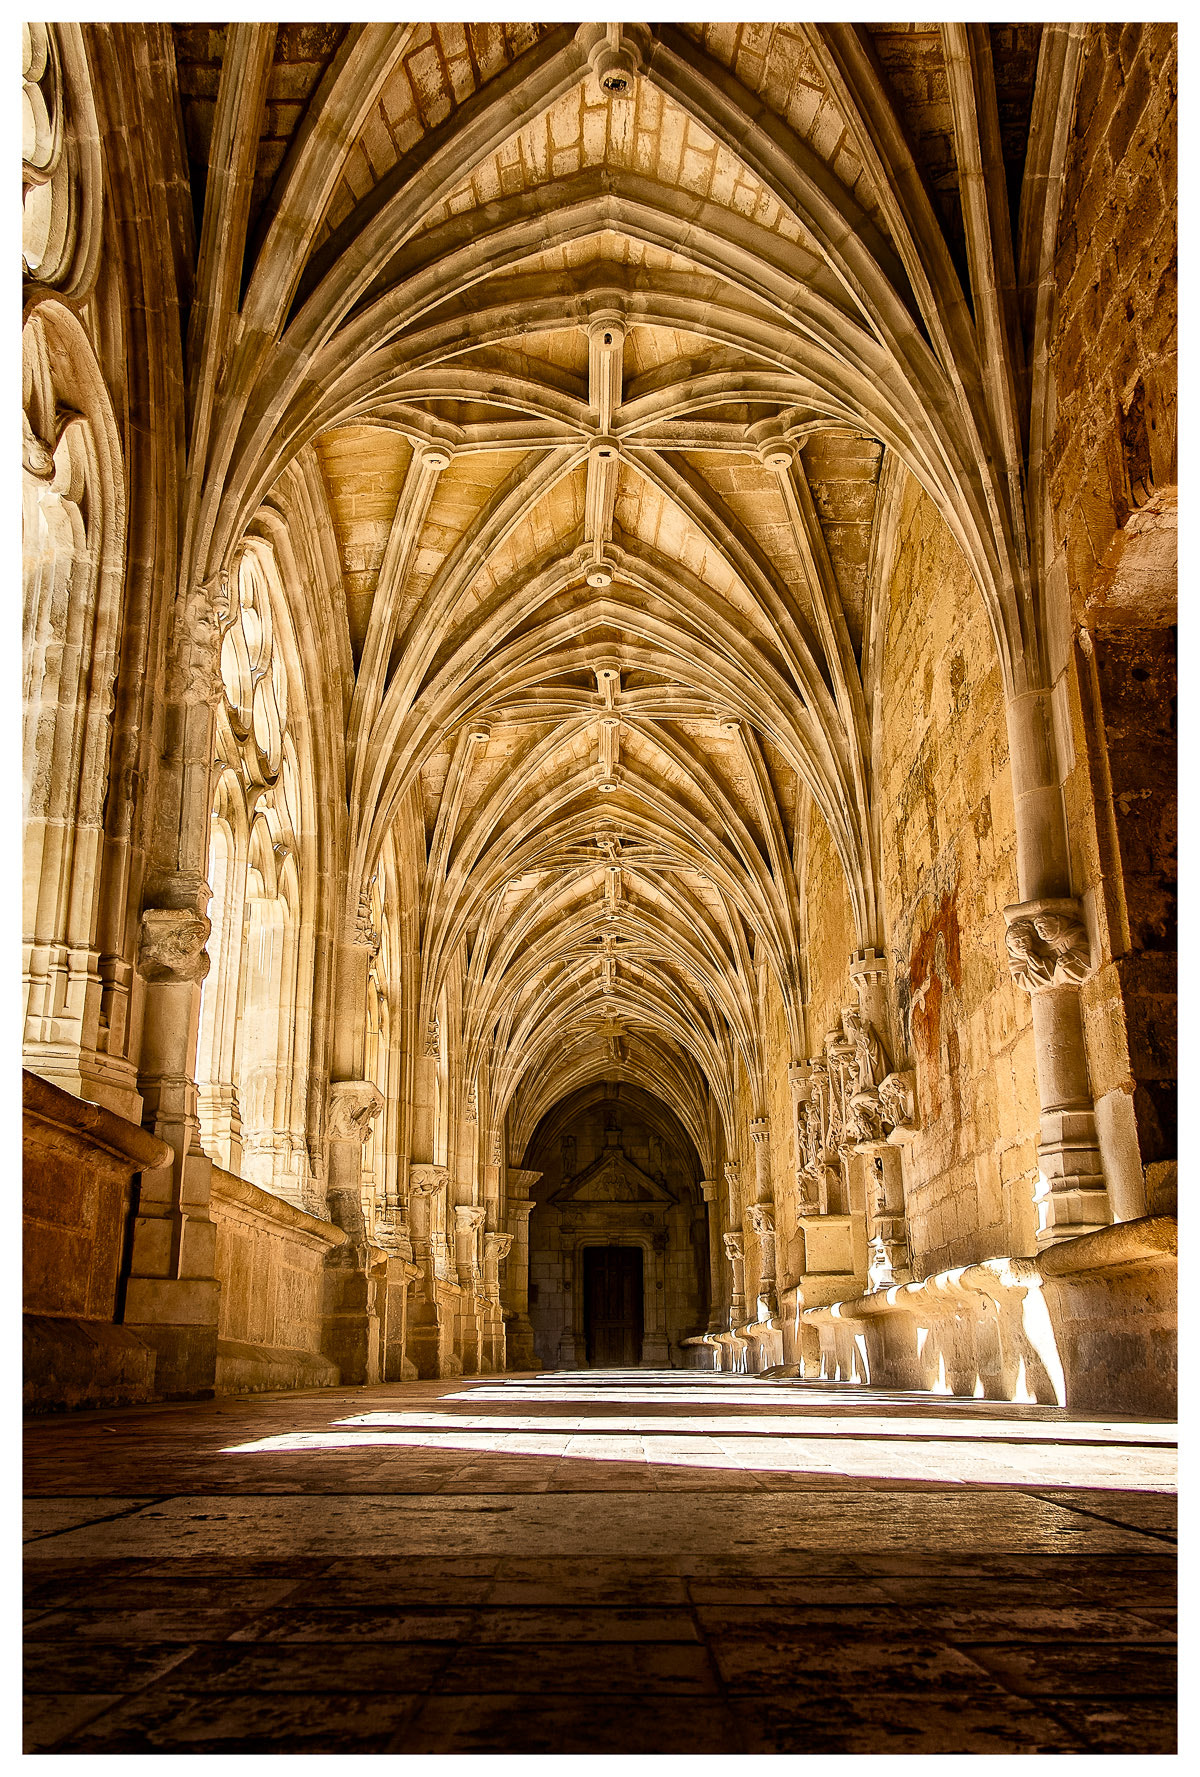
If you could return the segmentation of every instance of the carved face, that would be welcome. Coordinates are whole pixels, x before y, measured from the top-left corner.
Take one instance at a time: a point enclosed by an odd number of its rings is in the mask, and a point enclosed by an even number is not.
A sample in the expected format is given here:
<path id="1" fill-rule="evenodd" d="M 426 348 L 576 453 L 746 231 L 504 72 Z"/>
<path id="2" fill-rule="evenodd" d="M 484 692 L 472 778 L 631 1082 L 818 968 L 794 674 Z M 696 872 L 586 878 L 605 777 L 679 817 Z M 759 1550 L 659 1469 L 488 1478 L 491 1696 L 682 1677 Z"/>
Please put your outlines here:
<path id="1" fill-rule="evenodd" d="M 1035 959 L 1037 955 L 1037 927 L 1032 919 L 1022 917 L 1013 921 L 1006 931 L 1005 942 L 1010 959 L 1020 964 L 1026 964 Z"/>
<path id="2" fill-rule="evenodd" d="M 1076 923 L 1059 914 L 1051 912 L 1044 912 L 1034 917 L 1033 924 L 1037 934 L 1045 943 L 1053 947 L 1073 943 L 1080 933 Z"/>

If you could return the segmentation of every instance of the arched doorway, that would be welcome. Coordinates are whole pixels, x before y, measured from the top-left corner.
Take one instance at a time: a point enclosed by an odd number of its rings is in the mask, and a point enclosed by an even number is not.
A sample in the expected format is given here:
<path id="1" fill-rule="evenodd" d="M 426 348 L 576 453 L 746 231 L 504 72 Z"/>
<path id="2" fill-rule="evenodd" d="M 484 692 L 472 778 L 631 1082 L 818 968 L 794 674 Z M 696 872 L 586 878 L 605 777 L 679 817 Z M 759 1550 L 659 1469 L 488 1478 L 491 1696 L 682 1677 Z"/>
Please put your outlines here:
<path id="1" fill-rule="evenodd" d="M 708 1308 L 706 1208 L 699 1189 L 700 1166 L 694 1146 L 672 1111 L 647 1090 L 624 1083 L 601 1082 L 570 1095 L 543 1118 L 527 1150 L 524 1164 L 540 1173 L 530 1225 L 529 1312 L 538 1364 L 554 1368 L 682 1365 L 681 1341 L 704 1329 Z"/>

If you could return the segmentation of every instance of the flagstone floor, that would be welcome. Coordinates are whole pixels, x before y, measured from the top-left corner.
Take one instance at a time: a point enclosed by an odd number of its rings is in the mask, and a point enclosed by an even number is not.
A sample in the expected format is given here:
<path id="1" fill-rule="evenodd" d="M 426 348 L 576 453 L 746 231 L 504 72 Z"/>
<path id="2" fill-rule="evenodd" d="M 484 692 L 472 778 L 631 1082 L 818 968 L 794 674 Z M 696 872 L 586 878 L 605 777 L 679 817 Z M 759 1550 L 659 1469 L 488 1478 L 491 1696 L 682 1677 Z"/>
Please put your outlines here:
<path id="1" fill-rule="evenodd" d="M 405 1752 L 438 1753 L 1162 1753 L 1174 1751 L 1174 1425 L 1084 1418 L 1061 1410 L 791 1381 L 638 1370 L 499 1377 L 250 1397 L 30 1420 L 26 1435 L 26 1751 L 65 1753 Z"/>

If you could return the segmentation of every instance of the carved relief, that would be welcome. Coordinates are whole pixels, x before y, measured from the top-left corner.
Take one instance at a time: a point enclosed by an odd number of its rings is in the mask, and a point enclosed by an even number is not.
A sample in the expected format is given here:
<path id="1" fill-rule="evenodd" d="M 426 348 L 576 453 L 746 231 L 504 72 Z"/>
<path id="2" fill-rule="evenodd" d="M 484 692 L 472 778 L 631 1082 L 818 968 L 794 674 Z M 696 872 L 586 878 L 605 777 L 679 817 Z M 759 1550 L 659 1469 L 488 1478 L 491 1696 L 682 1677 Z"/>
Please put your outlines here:
<path id="1" fill-rule="evenodd" d="M 358 947 L 367 948 L 373 956 L 378 953 L 380 946 L 380 939 L 374 925 L 370 887 L 365 887 L 360 893 L 355 918 L 353 943 Z"/>
<path id="2" fill-rule="evenodd" d="M 329 1089 L 327 1131 L 330 1141 L 357 1141 L 360 1145 L 366 1141 L 372 1120 L 378 1115 L 383 1106 L 383 1096 L 373 1082 L 359 1080 L 332 1082 Z"/>
<path id="3" fill-rule="evenodd" d="M 1015 983 L 1031 993 L 1045 988 L 1079 985 L 1092 973 L 1090 945 L 1077 900 L 1043 898 L 1004 908 L 1006 923 L 1005 943 L 1010 974 Z"/>
<path id="4" fill-rule="evenodd" d="M 808 1204 L 829 1199 L 829 1174 L 845 1155 L 885 1141 L 896 1144 L 912 1135 L 915 1112 L 912 1074 L 889 1071 L 887 1056 L 878 1032 L 858 1008 L 844 1009 L 841 1028 L 828 1033 L 823 1054 L 793 1072 L 802 1199 Z"/>
<path id="5" fill-rule="evenodd" d="M 470 1080 L 467 1085 L 465 1104 L 465 1118 L 467 1122 L 474 1124 L 478 1122 L 478 1085 L 476 1080 Z"/>
<path id="6" fill-rule="evenodd" d="M 426 1056 L 435 1059 L 440 1059 L 441 1042 L 440 1021 L 436 1013 L 429 1018 L 426 1032 L 425 1051 Z"/>
<path id="7" fill-rule="evenodd" d="M 212 931 L 208 918 L 189 908 L 146 908 L 143 913 L 139 937 L 138 970 L 147 982 L 169 982 L 202 981 L 208 974 L 210 960 L 205 947 Z"/>

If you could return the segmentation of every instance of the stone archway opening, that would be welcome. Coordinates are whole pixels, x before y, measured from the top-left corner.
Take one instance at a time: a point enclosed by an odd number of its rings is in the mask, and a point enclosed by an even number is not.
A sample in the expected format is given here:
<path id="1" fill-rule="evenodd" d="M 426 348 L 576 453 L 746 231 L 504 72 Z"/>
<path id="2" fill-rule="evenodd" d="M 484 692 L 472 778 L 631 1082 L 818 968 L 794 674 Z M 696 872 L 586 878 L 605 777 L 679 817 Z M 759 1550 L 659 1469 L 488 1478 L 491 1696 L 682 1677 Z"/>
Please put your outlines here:
<path id="1" fill-rule="evenodd" d="M 706 1326 L 709 1302 L 707 1209 L 700 1191 L 700 1164 L 694 1145 L 674 1113 L 647 1089 L 605 1081 L 602 1093 L 593 1088 L 575 1092 L 544 1116 L 527 1149 L 524 1164 L 539 1173 L 529 1224 L 529 1308 L 536 1362 L 542 1368 L 684 1367 L 683 1342 Z"/>

